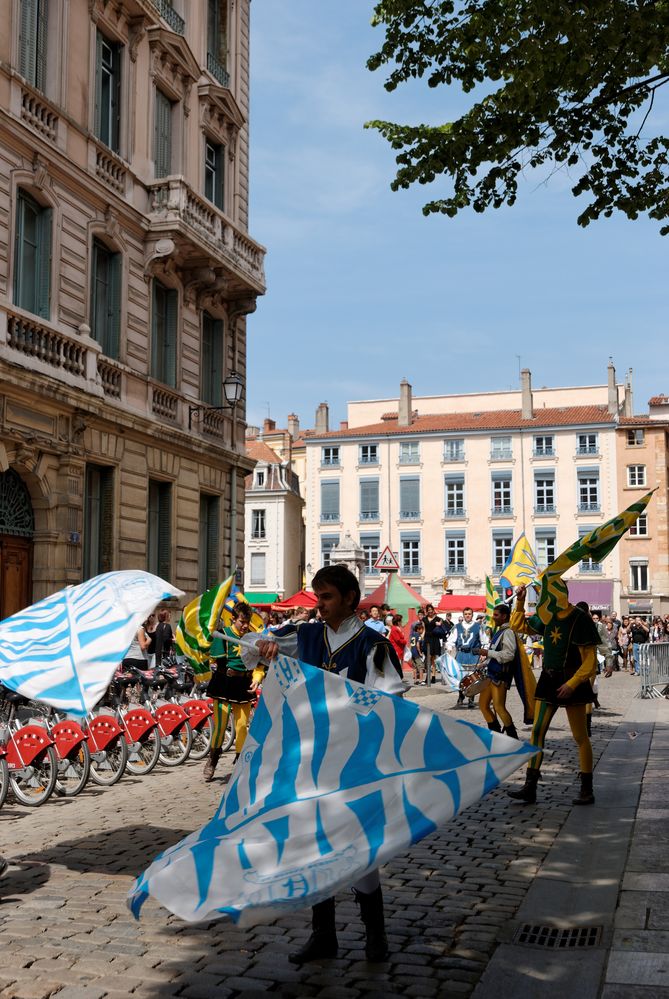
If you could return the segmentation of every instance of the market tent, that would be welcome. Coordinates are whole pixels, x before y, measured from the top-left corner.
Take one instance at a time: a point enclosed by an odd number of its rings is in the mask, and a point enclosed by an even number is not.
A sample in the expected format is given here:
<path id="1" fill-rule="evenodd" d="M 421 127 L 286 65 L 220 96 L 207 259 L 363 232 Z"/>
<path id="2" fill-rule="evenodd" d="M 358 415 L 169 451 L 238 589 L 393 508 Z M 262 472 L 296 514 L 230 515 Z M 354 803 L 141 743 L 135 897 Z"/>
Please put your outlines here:
<path id="1" fill-rule="evenodd" d="M 406 622 L 409 610 L 425 606 L 428 601 L 414 590 L 396 572 L 386 573 L 386 578 L 373 592 L 362 599 L 359 605 L 360 609 L 369 610 L 370 606 L 385 604 L 403 615 Z"/>
<path id="2" fill-rule="evenodd" d="M 486 596 L 461 595 L 443 594 L 436 608 L 437 611 L 460 613 L 468 606 L 476 613 L 486 611 Z"/>
<path id="3" fill-rule="evenodd" d="M 280 611 L 290 610 L 301 606 L 311 610 L 317 603 L 317 597 L 311 592 L 303 589 L 290 597 L 280 602 L 275 602 L 272 609 Z"/>

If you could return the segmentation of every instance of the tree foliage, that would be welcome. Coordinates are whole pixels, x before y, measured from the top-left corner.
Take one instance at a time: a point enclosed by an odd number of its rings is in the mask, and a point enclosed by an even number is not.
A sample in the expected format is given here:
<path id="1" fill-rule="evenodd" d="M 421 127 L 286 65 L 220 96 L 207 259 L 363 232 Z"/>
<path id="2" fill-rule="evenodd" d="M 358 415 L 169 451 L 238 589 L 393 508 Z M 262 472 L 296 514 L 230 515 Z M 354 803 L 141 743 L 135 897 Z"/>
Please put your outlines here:
<path id="1" fill-rule="evenodd" d="M 392 186 L 394 190 L 433 182 L 440 176 L 452 178 L 448 196 L 426 203 L 424 214 L 440 212 L 452 217 L 468 205 L 478 212 L 516 202 L 520 172 L 530 168 L 555 169 L 566 166 L 574 177 L 573 195 L 587 195 L 588 203 L 577 219 L 581 226 L 617 210 L 634 220 L 642 212 L 661 222 L 669 218 L 669 137 L 650 130 L 656 93 L 669 79 L 669 0 L 420 0 L 385 0 L 376 3 L 373 23 L 386 29 L 383 45 L 367 62 L 371 70 L 386 69 L 385 89 L 392 91 L 411 78 L 424 78 L 432 89 L 456 84 L 473 97 L 469 109 L 455 120 L 437 125 L 404 125 L 383 121 L 368 122 L 388 139 L 397 156 L 398 171 Z"/>

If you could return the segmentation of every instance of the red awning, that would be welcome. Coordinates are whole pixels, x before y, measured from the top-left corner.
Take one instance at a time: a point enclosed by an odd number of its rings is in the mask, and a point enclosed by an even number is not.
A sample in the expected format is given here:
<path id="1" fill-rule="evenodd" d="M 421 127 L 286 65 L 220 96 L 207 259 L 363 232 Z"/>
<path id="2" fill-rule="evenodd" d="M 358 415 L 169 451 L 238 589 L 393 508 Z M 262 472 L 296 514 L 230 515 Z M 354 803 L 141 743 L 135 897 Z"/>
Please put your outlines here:
<path id="1" fill-rule="evenodd" d="M 436 608 L 437 611 L 448 611 L 456 613 L 460 613 L 467 607 L 471 608 L 474 612 L 485 612 L 486 608 L 486 600 L 485 596 L 459 595 L 443 594 Z"/>
<path id="2" fill-rule="evenodd" d="M 317 599 L 313 593 L 305 590 L 300 590 L 299 592 L 280 602 L 273 604 L 273 609 L 281 611 L 284 610 L 290 610 L 300 606 L 311 609 L 317 605 Z"/>

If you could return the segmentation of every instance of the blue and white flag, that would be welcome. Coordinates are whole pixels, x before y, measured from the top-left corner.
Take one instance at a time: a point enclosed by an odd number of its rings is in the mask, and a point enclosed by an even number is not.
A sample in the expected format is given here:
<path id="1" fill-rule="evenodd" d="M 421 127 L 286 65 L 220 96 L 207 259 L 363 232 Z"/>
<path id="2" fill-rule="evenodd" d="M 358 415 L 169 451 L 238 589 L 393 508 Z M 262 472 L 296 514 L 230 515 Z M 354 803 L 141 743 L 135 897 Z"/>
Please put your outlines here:
<path id="1" fill-rule="evenodd" d="M 465 674 L 462 666 L 457 662 L 455 658 L 446 653 L 436 659 L 436 664 L 439 669 L 444 682 L 450 691 L 455 692 L 459 692 L 460 684 Z"/>
<path id="2" fill-rule="evenodd" d="M 0 683 L 28 698 L 44 702 L 68 714 L 84 717 L 103 695 L 116 668 L 124 657 L 141 623 L 162 599 L 183 596 L 182 592 L 163 580 L 145 571 L 128 570 L 103 574 L 79 585 L 67 588 L 0 622 Z"/>
<path id="3" fill-rule="evenodd" d="M 350 885 L 423 838 L 485 794 L 537 752 L 536 748 L 464 721 L 456 721 L 394 696 L 280 655 L 273 660 L 239 760 L 215 817 L 205 826 L 159 856 L 131 889 L 128 904 L 137 917 L 149 895 L 188 922 L 225 917 L 241 925 L 253 925 L 321 900 Z"/>

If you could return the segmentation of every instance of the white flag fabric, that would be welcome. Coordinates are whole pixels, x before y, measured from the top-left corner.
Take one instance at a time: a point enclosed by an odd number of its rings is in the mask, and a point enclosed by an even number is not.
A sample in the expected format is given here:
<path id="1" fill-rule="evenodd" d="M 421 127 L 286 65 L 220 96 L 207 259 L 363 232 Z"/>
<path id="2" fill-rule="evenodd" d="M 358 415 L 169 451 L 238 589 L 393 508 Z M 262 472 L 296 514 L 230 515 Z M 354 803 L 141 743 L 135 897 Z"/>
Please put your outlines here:
<path id="1" fill-rule="evenodd" d="M 460 664 L 451 656 L 447 652 L 436 659 L 436 663 L 446 686 L 452 691 L 457 692 L 459 691 L 460 684 L 465 672 Z"/>
<path id="2" fill-rule="evenodd" d="M 128 905 L 137 917 L 149 895 L 186 921 L 225 917 L 243 926 L 259 923 L 325 898 L 350 885 L 429 834 L 485 794 L 537 752 L 535 748 L 465 721 L 453 720 L 410 702 L 281 655 L 271 663 L 244 747 L 218 811 L 208 824 L 159 856 L 131 888 Z"/>
<path id="3" fill-rule="evenodd" d="M 28 698 L 44 702 L 68 714 L 84 717 L 103 695 L 116 668 L 125 656 L 141 622 L 164 599 L 184 596 L 182 592 L 158 577 L 144 571 L 127 570 L 107 573 L 52 595 L 0 622 L 0 683 Z"/>

